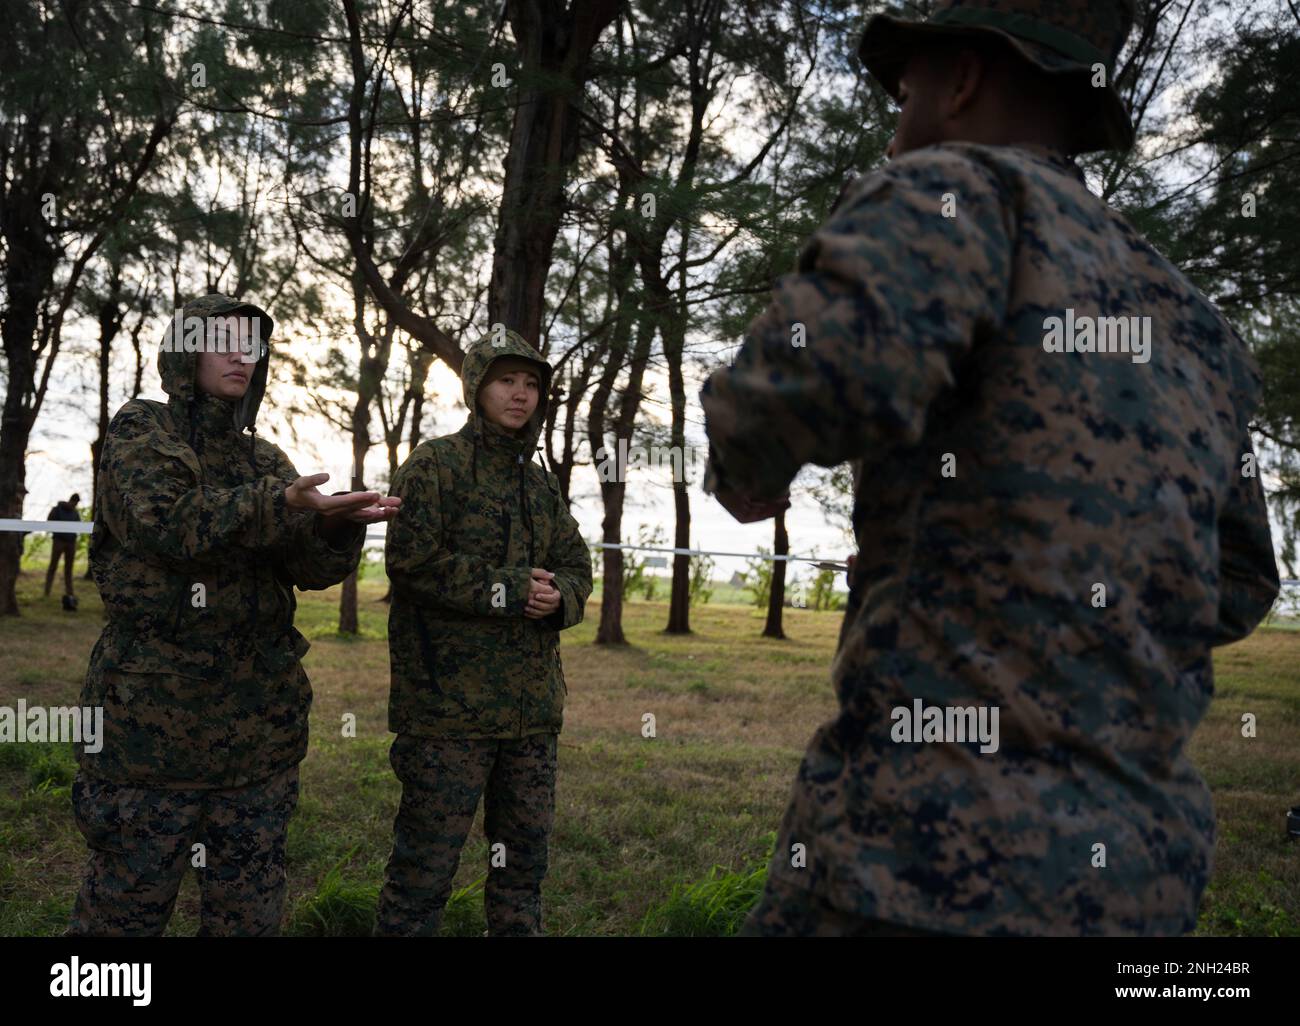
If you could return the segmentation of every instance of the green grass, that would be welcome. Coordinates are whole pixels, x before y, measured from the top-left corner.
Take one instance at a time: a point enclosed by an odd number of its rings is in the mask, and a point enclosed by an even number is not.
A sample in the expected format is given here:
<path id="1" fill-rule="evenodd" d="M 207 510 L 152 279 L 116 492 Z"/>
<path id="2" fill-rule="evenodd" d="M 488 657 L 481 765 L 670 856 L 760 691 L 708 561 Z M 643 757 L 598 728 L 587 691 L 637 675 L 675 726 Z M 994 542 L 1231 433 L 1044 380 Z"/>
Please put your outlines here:
<path id="1" fill-rule="evenodd" d="M 310 896 L 300 900 L 289 916 L 289 924 L 285 931 L 288 935 L 305 936 L 369 936 L 373 928 L 376 906 L 380 889 L 378 885 L 360 883 L 345 879 L 341 871 L 343 865 L 356 849 L 351 852 L 327 871 Z"/>
<path id="2" fill-rule="evenodd" d="M 559 751 L 556 817 L 544 903 L 547 932 L 554 935 L 724 935 L 734 932 L 761 889 L 771 844 L 807 739 L 836 709 L 828 671 L 842 614 L 786 610 L 787 641 L 763 639 L 760 611 L 716 601 L 692 611 L 693 635 L 665 636 L 666 602 L 629 602 L 625 609 L 626 648 L 593 646 L 598 604 L 588 605 L 588 621 L 565 633 L 561 650 L 570 691 Z M 309 936 L 364 936 L 370 933 L 401 791 L 388 763 L 386 623 L 383 574 L 372 569 L 361 582 L 360 639 L 337 635 L 338 590 L 299 595 L 298 627 L 314 642 L 304 661 L 314 687 L 310 749 L 302 765 L 300 800 L 288 832 L 286 934 Z M 1191 746 L 1190 753 L 1212 787 L 1219 826 L 1213 879 L 1201 903 L 1198 934 L 1291 936 L 1300 931 L 1300 848 L 1282 838 L 1285 809 L 1300 802 L 1300 633 L 1270 628 L 1216 654 L 1217 695 Z M 68 789 L 75 767 L 70 745 L 0 744 L 0 935 L 59 935 L 65 926 L 87 853 L 70 814 Z M 102 608 L 91 582 L 76 581 L 82 610 L 70 615 L 40 595 L 44 575 L 31 568 L 18 582 L 24 616 L 0 621 L 0 704 L 73 704 L 101 624 Z M 480 810 L 462 853 L 443 927 L 444 935 L 479 936 L 485 931 L 482 890 L 488 855 Z M 194 934 L 198 925 L 198 891 L 192 874 L 182 887 L 168 935 Z M 1241 737 L 1241 715 L 1256 716 L 1257 737 Z M 344 714 L 355 716 L 356 737 L 342 735 Z M 641 734 L 646 713 L 655 717 L 656 737 Z"/>
<path id="3" fill-rule="evenodd" d="M 769 843 L 766 857 L 740 871 L 729 871 L 715 864 L 703 880 L 675 884 L 667 900 L 651 907 L 640 922 L 639 933 L 644 936 L 674 936 L 711 937 L 732 936 L 738 931 L 748 913 L 759 900 L 766 882 L 767 868 L 776 840 L 776 832 L 772 831 L 768 836 Z"/>

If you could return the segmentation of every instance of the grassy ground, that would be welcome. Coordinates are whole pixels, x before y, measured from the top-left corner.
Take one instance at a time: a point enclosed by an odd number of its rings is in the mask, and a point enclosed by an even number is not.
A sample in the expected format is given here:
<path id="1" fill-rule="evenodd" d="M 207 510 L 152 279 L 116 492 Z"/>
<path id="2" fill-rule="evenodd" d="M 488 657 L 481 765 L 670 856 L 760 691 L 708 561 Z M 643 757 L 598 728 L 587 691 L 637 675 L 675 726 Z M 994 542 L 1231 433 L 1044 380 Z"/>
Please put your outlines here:
<path id="1" fill-rule="evenodd" d="M 710 604 L 694 612 L 694 636 L 665 637 L 666 604 L 632 602 L 624 615 L 631 647 L 614 651 L 591 646 L 596 617 L 565 635 L 562 651 L 570 693 L 561 743 L 556 825 L 545 897 L 548 931 L 554 934 L 729 933 L 759 893 L 765 860 L 804 746 L 814 728 L 835 710 L 827 675 L 841 614 L 787 610 L 787 642 L 761 639 L 761 618 L 747 607 Z M 347 641 L 334 634 L 338 590 L 301 597 L 299 626 L 314 642 L 305 662 L 315 688 L 310 752 L 302 767 L 301 799 L 289 836 L 289 934 L 349 934 L 369 932 L 400 791 L 388 765 L 386 607 L 378 602 L 383 578 L 372 572 L 362 584 L 361 638 Z M 1193 743 L 1193 755 L 1213 788 L 1220 823 L 1215 875 L 1202 903 L 1199 930 L 1203 934 L 1300 935 L 1300 863 L 1282 836 L 1283 811 L 1299 801 L 1300 633 L 1262 629 L 1247 641 L 1218 653 L 1216 701 Z M 0 744 L 0 935 L 58 934 L 64 928 L 86 852 L 67 803 L 74 765 L 69 745 Z M 80 582 L 81 611 L 72 616 L 39 595 L 44 576 L 29 569 L 18 585 L 25 616 L 0 622 L 0 704 L 75 704 L 90 649 L 100 629 L 101 607 L 91 582 Z M 487 856 L 480 814 L 463 854 L 446 930 L 460 935 L 483 932 L 481 883 Z M 192 876 L 184 884 L 168 934 L 192 934 L 197 928 L 198 894 Z M 1258 737 L 1245 742 L 1239 728 L 1245 711 L 1257 715 Z M 641 737 L 642 714 L 656 715 L 658 738 Z M 356 739 L 340 736 L 343 714 L 356 714 Z"/>

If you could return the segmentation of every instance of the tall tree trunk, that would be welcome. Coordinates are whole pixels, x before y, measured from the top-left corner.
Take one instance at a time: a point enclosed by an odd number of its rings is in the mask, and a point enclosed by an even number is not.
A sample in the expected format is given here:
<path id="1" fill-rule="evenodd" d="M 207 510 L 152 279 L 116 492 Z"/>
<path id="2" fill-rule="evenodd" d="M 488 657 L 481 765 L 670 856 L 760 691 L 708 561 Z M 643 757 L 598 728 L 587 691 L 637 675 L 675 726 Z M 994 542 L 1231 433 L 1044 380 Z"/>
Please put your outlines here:
<path id="1" fill-rule="evenodd" d="M 643 398 L 643 382 L 655 333 L 654 319 L 643 315 L 638 319 L 636 340 L 630 360 L 628 381 L 621 400 L 617 419 L 614 426 L 616 460 L 620 440 L 631 442 L 636 416 Z M 604 549 L 604 571 L 600 630 L 606 630 L 606 616 L 610 623 L 609 631 L 623 639 L 622 622 L 624 557 L 622 549 Z M 602 522 L 602 538 L 606 543 L 621 544 L 622 523 L 626 494 L 626 467 L 620 467 L 619 485 L 609 493 Z"/>
<path id="2" fill-rule="evenodd" d="M 133 382 L 129 398 L 134 398 L 138 397 L 143 388 L 144 358 L 140 338 L 142 330 L 145 324 L 152 316 L 152 305 L 146 300 L 140 311 L 140 316 L 131 334 L 134 357 L 134 373 Z"/>
<path id="3" fill-rule="evenodd" d="M 392 426 L 391 432 L 385 432 L 389 471 L 388 478 L 390 486 L 400 465 L 398 454 L 403 429 L 409 414 L 408 455 L 421 443 L 421 428 L 424 394 L 428 373 L 434 356 L 420 344 L 406 346 L 410 376 L 401 405 L 401 411 Z M 391 603 L 392 587 L 389 581 L 383 596 L 378 600 L 385 604 Z"/>
<path id="4" fill-rule="evenodd" d="M 621 549 L 607 548 L 602 550 L 602 587 L 601 614 L 594 642 L 599 645 L 610 644 L 627 644 L 621 623 L 622 601 L 623 554 Z M 606 445 L 605 418 L 609 397 L 627 346 L 616 341 L 612 345 L 605 369 L 588 409 L 589 441 L 593 456 L 593 463 L 597 462 L 597 452 Z M 599 484 L 604 514 L 602 520 L 602 542 L 613 545 L 620 542 L 621 520 L 625 489 L 624 477 L 625 469 L 619 457 L 617 437 L 612 457 L 614 472 L 606 472 Z"/>
<path id="5" fill-rule="evenodd" d="M 514 117 L 505 167 L 488 298 L 488 322 L 503 323 L 540 349 L 546 283 L 555 241 L 564 213 L 564 184 L 579 151 L 579 99 L 591 69 L 591 53 L 604 30 L 615 18 L 624 0 L 508 0 L 505 9 L 516 41 L 519 60 Z M 418 313 L 382 278 L 363 235 L 363 216 L 359 207 L 357 217 L 343 221 L 357 264 L 377 302 L 397 325 L 422 342 L 459 374 L 464 354 L 432 318 Z M 354 86 L 347 111 L 353 148 L 350 157 L 350 192 L 360 197 L 360 143 L 363 100 L 371 71 L 364 50 L 357 0 L 341 0 L 348 26 Z"/>
<path id="6" fill-rule="evenodd" d="M 29 436 L 34 418 L 21 401 L 18 389 L 11 387 L 6 394 L 3 415 L 3 427 L 0 431 L 0 514 L 7 518 L 21 519 L 25 494 L 25 455 Z M 0 532 L 0 615 L 19 615 L 16 593 L 16 583 L 20 567 L 23 537 L 15 532 Z"/>
<path id="7" fill-rule="evenodd" d="M 358 598 L 358 573 L 355 569 L 342 582 L 339 613 L 338 632 L 342 634 L 359 635 Z M 368 440 L 363 441 L 363 437 L 356 434 L 354 429 L 352 449 L 353 470 L 349 488 L 354 491 L 363 489 L 364 463 Z"/>
<path id="8" fill-rule="evenodd" d="M 596 644 L 627 644 L 622 627 L 623 585 L 623 550 L 615 548 L 602 549 L 602 595 L 600 619 L 595 640 Z M 602 486 L 602 498 L 604 502 L 604 515 L 602 521 L 602 542 L 619 544 L 625 485 L 616 484 L 607 489 Z"/>
<path id="9" fill-rule="evenodd" d="M 413 451 L 422 441 L 422 419 L 427 377 L 434 355 L 422 349 L 413 355 L 411 365 L 413 395 L 408 438 L 409 451 Z"/>
<path id="10" fill-rule="evenodd" d="M 585 353 L 579 371 L 573 372 L 571 360 L 567 361 L 563 377 L 557 375 L 552 387 L 552 397 L 548 412 L 548 427 L 544 438 L 547 463 L 550 471 L 555 475 L 565 504 L 570 504 L 572 476 L 578 441 L 577 433 L 579 408 L 589 386 L 592 371 L 600 353 L 600 346 L 590 346 Z M 557 454 L 554 447 L 557 433 L 561 448 Z M 555 430 L 563 413 L 563 423 L 559 431 Z"/>
<path id="11" fill-rule="evenodd" d="M 61 344 L 62 325 L 85 268 L 121 218 L 176 118 L 170 91 L 157 93 L 160 109 L 144 139 L 128 148 L 102 142 L 91 146 L 90 120 L 66 108 L 67 93 L 47 84 L 43 96 L 26 95 L 0 113 L 0 226 L 7 254 L 3 270 L 5 307 L 0 323 L 7 373 L 3 411 L 0 415 L 0 516 L 21 518 L 25 493 L 25 454 Z M 15 16 L 4 28 L 10 49 L 44 58 L 55 75 L 74 66 L 66 57 L 73 52 L 88 58 L 109 83 L 127 66 L 104 67 L 105 54 L 131 54 L 120 44 L 136 37 L 126 31 L 93 56 L 86 50 L 104 43 L 104 38 L 78 32 L 79 7 L 73 4 L 58 18 Z M 0 532 L 0 615 L 19 615 L 15 585 L 23 546 L 19 535 L 13 532 Z M 78 231 L 83 241 L 55 289 L 53 272 L 67 254 L 51 223 L 67 220 L 69 208 L 79 213 Z M 147 67 L 154 71 L 154 33 L 146 22 L 141 27 Z M 120 183 L 115 193 L 89 184 L 96 169 L 106 173 L 94 181 Z M 104 134 L 119 142 L 119 126 L 109 117 Z M 51 216 L 45 209 L 46 197 L 59 197 L 58 210 Z M 102 165 L 109 159 L 116 166 L 111 177 Z M 132 76 L 141 68 L 131 63 Z"/>
<path id="12" fill-rule="evenodd" d="M 360 358 L 356 397 L 351 420 L 352 452 L 352 470 L 349 490 L 365 491 L 364 474 L 365 460 L 371 443 L 370 429 L 371 407 L 379 394 L 387 368 L 395 325 L 390 320 L 379 335 L 372 334 L 365 326 L 365 289 L 361 274 L 353 275 L 353 290 L 355 307 L 354 326 L 360 345 Z M 354 571 L 344 580 L 341 593 L 338 631 L 342 634 L 359 634 L 358 604 L 358 572 Z"/>
<path id="13" fill-rule="evenodd" d="M 763 632 L 763 636 L 781 639 L 785 638 L 782 624 L 787 560 L 774 560 L 771 578 L 771 585 L 766 623 Z M 785 511 L 780 511 L 775 519 L 774 554 L 783 556 L 789 554 L 789 540 L 785 522 Z"/>
<path id="14" fill-rule="evenodd" d="M 667 326 L 664 339 L 669 372 L 672 414 L 671 442 L 674 452 L 681 454 L 680 464 L 674 464 L 674 472 L 675 548 L 689 549 L 691 518 L 686 476 L 686 450 L 685 433 L 686 399 L 683 369 L 685 333 L 686 327 L 682 310 Z M 672 634 L 690 633 L 690 556 L 674 555 L 669 616 L 665 632 Z"/>
<path id="15" fill-rule="evenodd" d="M 602 541 L 607 544 L 619 544 L 626 469 L 620 457 L 616 423 L 613 454 L 608 453 L 606 422 L 609 402 L 626 359 L 633 320 L 629 290 L 635 271 L 634 260 L 629 246 L 618 247 L 611 236 L 609 243 L 609 302 L 616 315 L 603 345 L 605 359 L 598 382 L 588 407 L 588 440 L 598 477 L 604 515 L 602 519 Z M 623 557 L 621 549 L 602 549 L 602 589 L 601 616 L 595 639 L 596 644 L 627 644 L 621 625 Z M 605 473 L 601 473 L 599 451 L 606 448 Z M 621 210 L 624 195 L 621 190 L 617 203 Z"/>
<path id="16" fill-rule="evenodd" d="M 577 102 L 588 74 L 592 49 L 621 6 L 621 0 L 509 0 L 506 9 L 520 57 L 514 119 L 505 163 L 502 200 L 499 209 L 488 310 L 489 322 L 504 323 L 540 349 L 545 284 L 564 208 L 564 182 L 579 150 L 579 116 Z"/>
<path id="17" fill-rule="evenodd" d="M 580 373 L 569 376 L 569 389 L 563 400 L 565 417 L 562 435 L 562 446 L 567 458 L 560 460 L 552 460 L 552 470 L 556 475 L 560 485 L 562 496 L 567 505 L 570 501 L 573 464 L 573 456 L 576 446 L 576 435 L 579 408 L 586 393 L 594 359 L 584 360 Z"/>
<path id="18" fill-rule="evenodd" d="M 110 276 L 108 282 L 108 293 L 98 308 L 98 320 L 100 332 L 98 359 L 98 396 L 99 404 L 96 435 L 91 444 L 92 484 L 90 505 L 92 513 L 97 512 L 100 460 L 110 421 L 109 410 L 110 393 L 109 382 L 112 346 L 123 322 L 124 314 L 121 304 L 121 265 L 115 262 L 110 267 Z M 88 579 L 93 577 L 88 559 L 84 577 Z"/>
<path id="19" fill-rule="evenodd" d="M 422 347 L 409 348 L 410 359 L 411 379 L 409 386 L 411 402 L 408 441 L 408 455 L 422 442 L 422 419 L 425 390 L 428 373 L 435 355 Z M 390 486 L 400 464 L 397 457 L 397 444 L 389 444 L 389 478 Z M 390 604 L 392 599 L 392 586 L 390 581 L 387 585 L 385 592 L 379 601 L 385 604 Z"/>
<path id="20" fill-rule="evenodd" d="M 368 410 L 369 400 L 365 400 L 367 409 L 361 412 L 354 409 L 352 443 L 353 469 L 349 487 L 353 491 L 364 490 L 364 462 L 369 446 L 368 423 Z M 342 583 L 339 613 L 338 633 L 356 635 L 359 631 L 358 604 L 358 574 L 355 570 Z M 359 395 L 357 406 L 361 407 L 362 400 Z"/>
<path id="21" fill-rule="evenodd" d="M 0 320 L 8 372 L 3 408 L 0 421 L 0 517 L 22 518 L 25 495 L 25 456 L 31 431 L 39 409 L 35 376 L 36 364 L 37 308 L 52 278 L 55 260 L 53 252 L 39 235 L 27 240 L 35 245 L 26 253 L 15 254 L 15 239 L 9 236 L 10 253 L 5 275 L 8 301 L 4 318 Z M 0 615 L 19 615 L 16 586 L 22 551 L 22 536 L 15 532 L 0 532 Z M 30 214 L 39 225 L 39 216 L 34 208 Z"/>

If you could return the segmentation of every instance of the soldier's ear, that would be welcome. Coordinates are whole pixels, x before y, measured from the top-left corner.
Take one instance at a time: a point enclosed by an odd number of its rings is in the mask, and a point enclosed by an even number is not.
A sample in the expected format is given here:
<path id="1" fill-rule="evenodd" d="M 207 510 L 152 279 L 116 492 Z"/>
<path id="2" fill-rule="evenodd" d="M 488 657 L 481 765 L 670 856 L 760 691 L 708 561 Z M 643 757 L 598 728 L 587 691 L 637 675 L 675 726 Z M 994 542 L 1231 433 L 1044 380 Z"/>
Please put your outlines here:
<path id="1" fill-rule="evenodd" d="M 986 51 L 971 47 L 963 47 L 953 54 L 953 59 L 942 72 L 947 76 L 943 93 L 947 109 L 945 113 L 949 119 L 969 112 L 989 76 L 989 64 L 990 56 Z M 939 69 L 931 62 L 930 73 L 939 73 Z"/>

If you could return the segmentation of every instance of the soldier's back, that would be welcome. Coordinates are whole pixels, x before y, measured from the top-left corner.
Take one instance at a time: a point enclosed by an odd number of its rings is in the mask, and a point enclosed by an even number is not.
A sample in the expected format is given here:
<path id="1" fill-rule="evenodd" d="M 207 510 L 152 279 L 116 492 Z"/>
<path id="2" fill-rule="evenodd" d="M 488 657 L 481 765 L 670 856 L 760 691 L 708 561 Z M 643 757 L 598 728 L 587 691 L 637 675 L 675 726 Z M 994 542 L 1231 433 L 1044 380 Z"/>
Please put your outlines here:
<path id="1" fill-rule="evenodd" d="M 1219 521 L 1241 469 L 1259 384 L 1251 355 L 1206 298 L 1086 186 L 1071 162 L 1036 149 L 949 144 L 913 152 L 864 182 L 848 206 L 877 190 L 896 190 L 894 218 L 982 217 L 980 238 L 999 241 L 953 255 L 950 231 L 908 243 L 908 264 L 894 274 L 865 276 L 871 288 L 946 291 L 976 282 L 1001 315 L 982 319 L 912 443 L 893 447 L 860 485 L 855 521 L 859 550 L 834 678 L 844 712 L 815 737 L 801 771 L 782 843 L 809 842 L 809 873 L 780 871 L 861 915 L 923 928 L 964 932 L 1177 934 L 1191 928 L 1210 866 L 1214 827 L 1210 795 L 1183 749 L 1214 693 L 1208 653 L 1220 614 Z M 967 709 L 984 711 L 993 742 L 951 740 Z M 947 719 L 946 743 L 922 737 L 932 707 Z M 942 298 L 933 323 L 910 326 L 920 336 L 944 331 Z M 839 229 L 852 235 L 851 208 Z"/>

